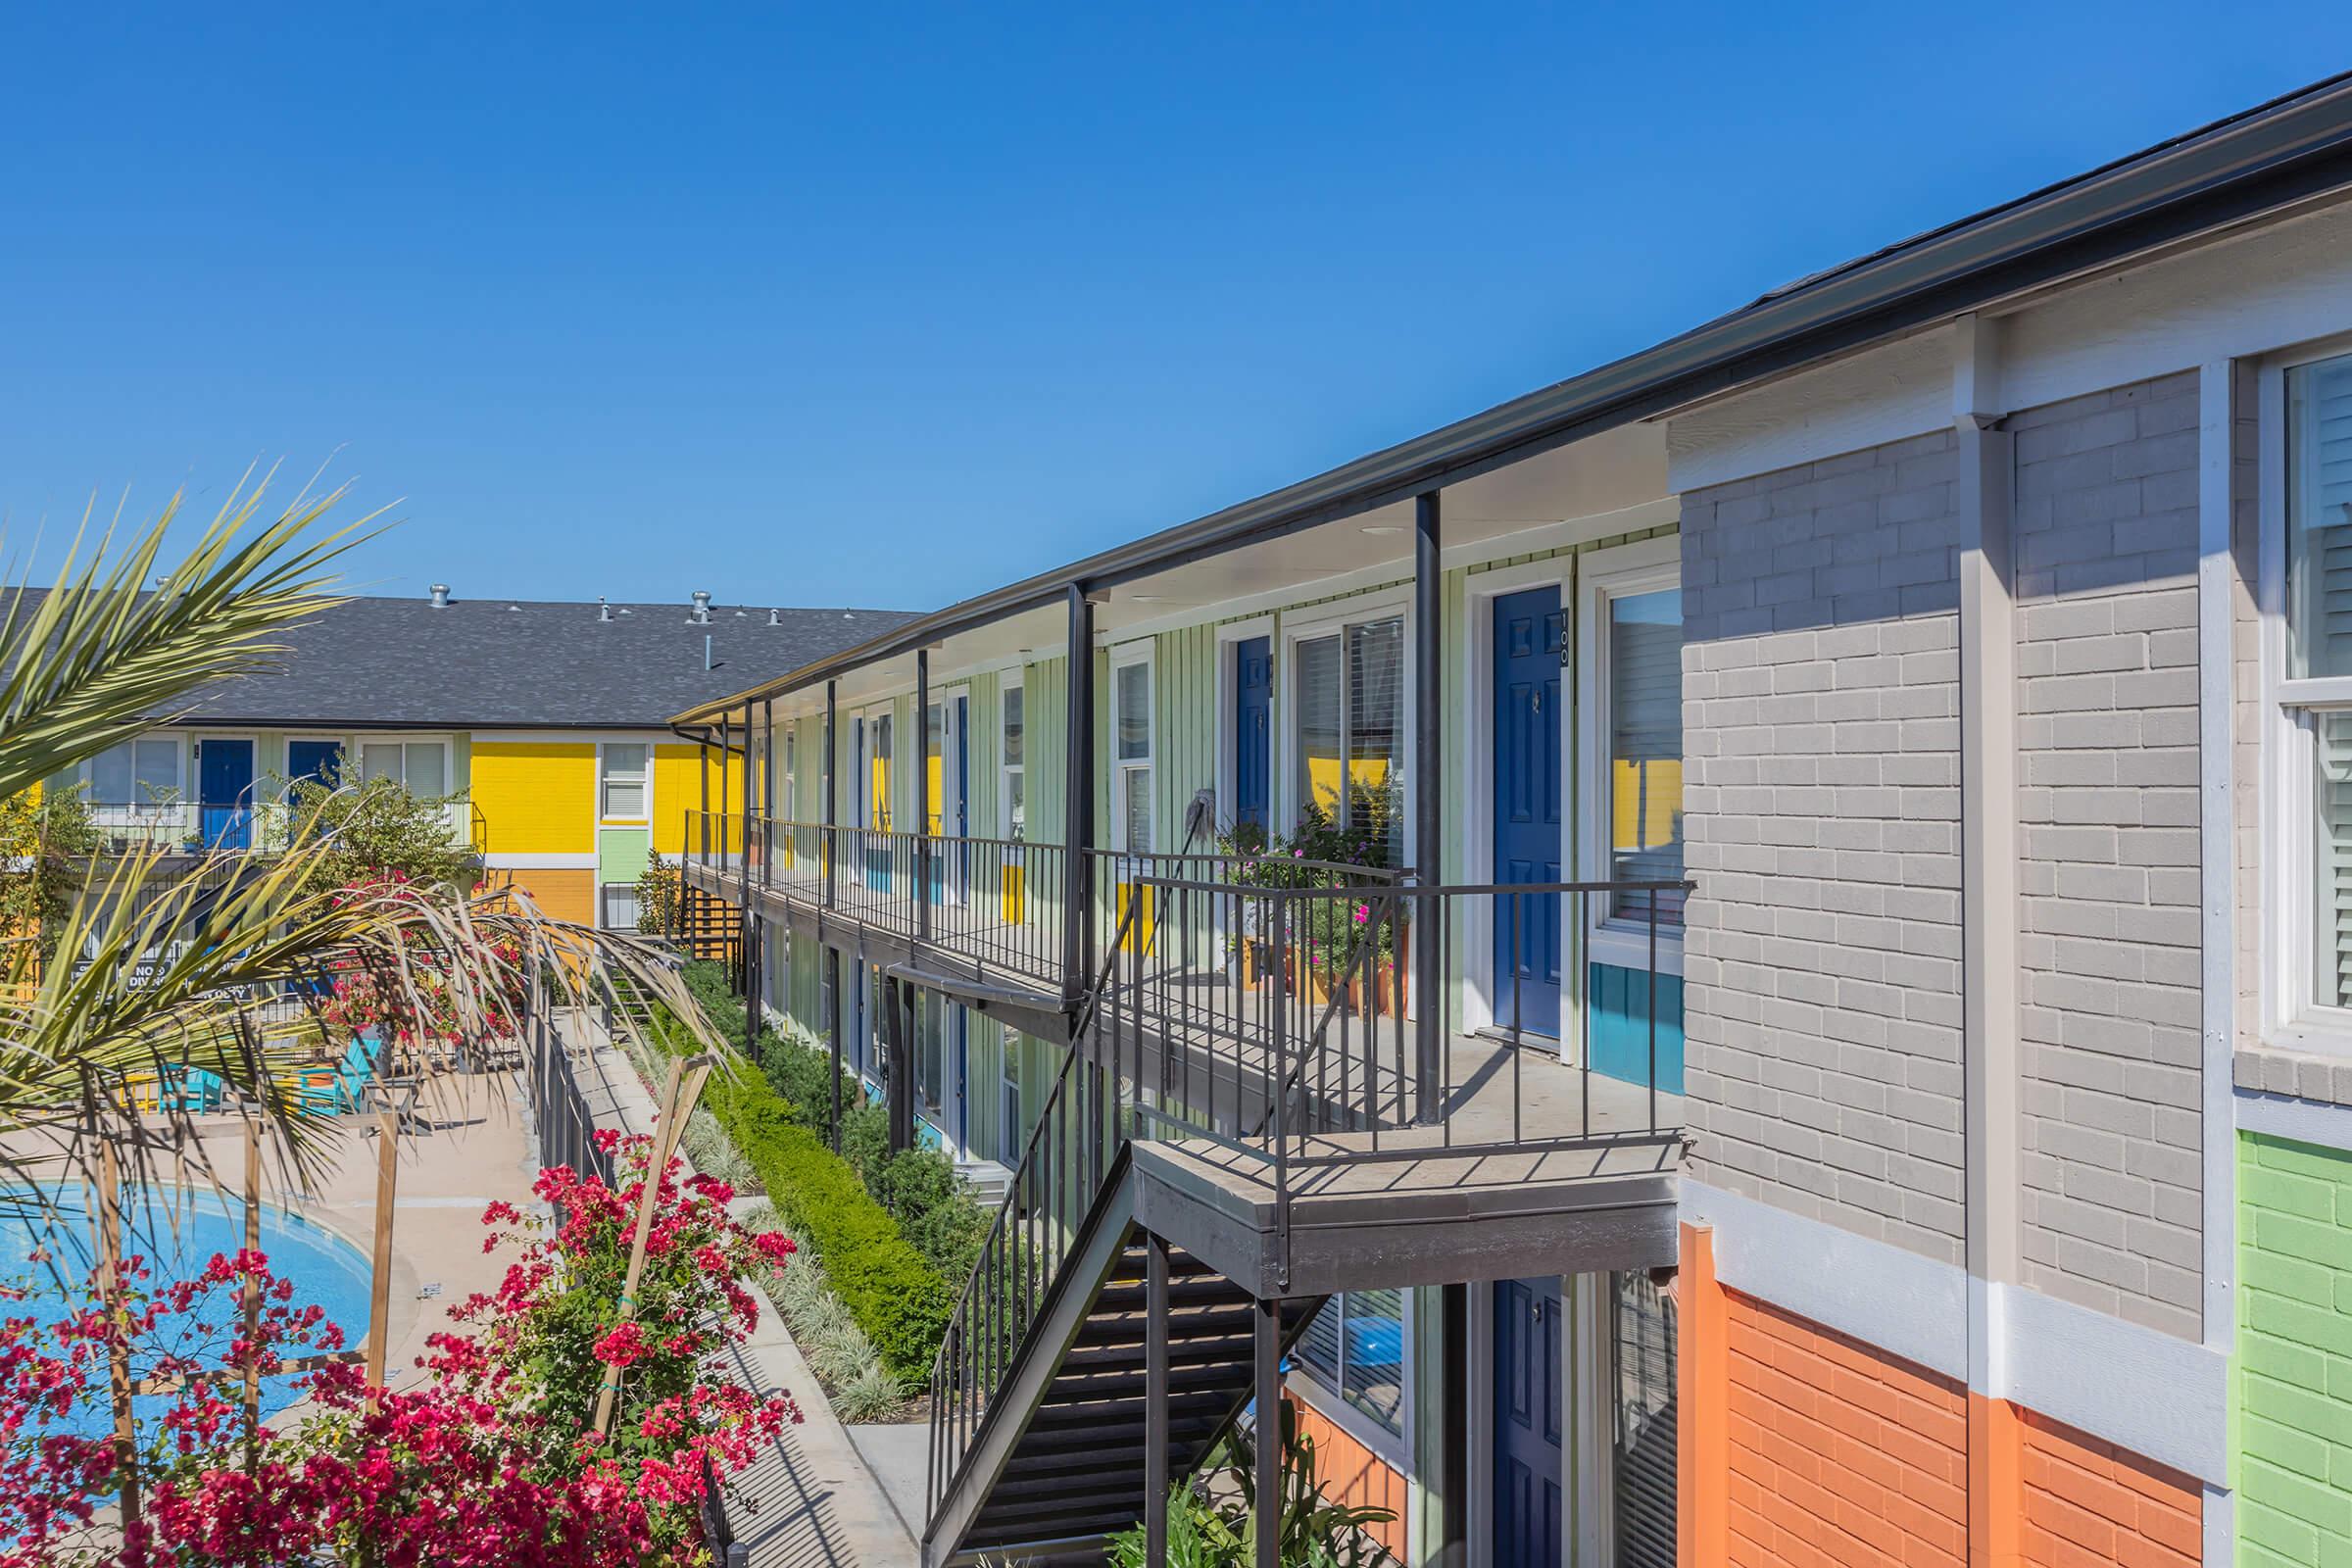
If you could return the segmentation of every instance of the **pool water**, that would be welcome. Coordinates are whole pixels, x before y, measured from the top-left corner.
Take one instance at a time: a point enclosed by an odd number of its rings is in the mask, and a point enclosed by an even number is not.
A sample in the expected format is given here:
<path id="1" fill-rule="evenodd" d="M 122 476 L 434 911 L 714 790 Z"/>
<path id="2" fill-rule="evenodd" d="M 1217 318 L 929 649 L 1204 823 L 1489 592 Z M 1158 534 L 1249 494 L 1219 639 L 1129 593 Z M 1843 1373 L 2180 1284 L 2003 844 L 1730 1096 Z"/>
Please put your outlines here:
<path id="1" fill-rule="evenodd" d="M 0 1281 L 26 1290 L 27 1299 L 0 1303 L 0 1313 L 55 1323 L 83 1303 L 82 1292 L 97 1258 L 90 1198 L 82 1187 L 69 1185 L 40 1191 L 54 1212 L 45 1216 L 31 1211 L 32 1192 L 20 1188 L 0 1194 Z M 346 1348 L 365 1343 L 370 1293 L 370 1260 L 342 1236 L 300 1215 L 265 1202 L 261 1211 L 260 1246 L 274 1276 L 292 1281 L 294 1305 L 316 1304 L 344 1332 Z M 244 1212 L 238 1200 L 207 1192 L 169 1193 L 134 1188 L 124 1191 L 123 1251 L 146 1258 L 150 1291 L 201 1273 L 215 1253 L 233 1255 L 244 1244 Z M 241 1314 L 241 1293 L 233 1286 L 207 1292 L 190 1313 L 165 1317 L 159 1348 L 176 1353 L 224 1355 Z M 103 1374 L 80 1409 L 55 1429 L 89 1435 L 112 1430 Z M 260 1401 L 267 1417 L 300 1397 L 296 1373 L 263 1379 Z M 161 1419 L 170 1396 L 138 1396 L 133 1407 L 144 1422 Z M 134 1359 L 133 1377 L 147 1375 L 141 1358 Z M 34 1261 L 35 1250 L 46 1250 L 50 1262 Z"/>

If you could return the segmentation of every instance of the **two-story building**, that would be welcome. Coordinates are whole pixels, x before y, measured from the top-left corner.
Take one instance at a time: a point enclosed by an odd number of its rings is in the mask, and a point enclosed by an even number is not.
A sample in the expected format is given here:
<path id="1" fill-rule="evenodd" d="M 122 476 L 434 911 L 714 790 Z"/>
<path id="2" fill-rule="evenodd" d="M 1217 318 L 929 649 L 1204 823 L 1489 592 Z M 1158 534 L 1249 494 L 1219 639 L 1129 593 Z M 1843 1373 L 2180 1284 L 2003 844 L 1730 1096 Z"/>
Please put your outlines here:
<path id="1" fill-rule="evenodd" d="M 492 879 L 523 886 L 550 914 L 581 922 L 634 928 L 639 879 L 652 853 L 680 854 L 684 811 L 740 775 L 703 776 L 702 750 L 668 728 L 678 709 L 794 667 L 906 620 L 900 612 L 712 605 L 706 593 L 676 605 L 471 600 L 437 585 L 425 598 L 358 597 L 336 605 L 287 632 L 276 667 L 209 688 L 146 734 L 108 750 L 50 787 L 78 790 L 100 826 L 114 835 L 197 850 L 266 850 L 283 837 L 286 790 L 299 778 L 395 778 L 420 799 L 446 802 L 453 838 L 475 849 Z"/>
<path id="2" fill-rule="evenodd" d="M 2335 1563 L 2352 1552 L 2352 623 L 2335 599 L 2352 542 L 2352 83 L 2333 80 L 1801 280 L 1667 342 L 1293 486 L 954 605 L 677 716 L 751 766 L 740 802 L 681 826 L 693 885 L 741 906 L 768 1002 L 830 1038 L 891 1097 L 898 1125 L 1009 1169 L 1009 1194 L 935 1371 L 927 1561 L 1085 1559 L 1288 1375 L 1338 1488 L 1400 1512 L 1382 1539 L 1408 1563 Z"/>

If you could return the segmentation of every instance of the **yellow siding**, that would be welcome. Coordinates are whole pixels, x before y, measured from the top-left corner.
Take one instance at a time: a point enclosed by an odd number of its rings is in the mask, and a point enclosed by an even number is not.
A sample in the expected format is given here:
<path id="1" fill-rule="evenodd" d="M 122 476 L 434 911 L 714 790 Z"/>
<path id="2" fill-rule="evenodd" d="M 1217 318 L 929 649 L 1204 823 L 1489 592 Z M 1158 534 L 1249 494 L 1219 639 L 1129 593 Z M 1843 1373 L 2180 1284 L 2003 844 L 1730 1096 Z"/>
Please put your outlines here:
<path id="1" fill-rule="evenodd" d="M 472 798 L 482 817 L 487 851 L 493 854 L 590 854 L 595 850 L 595 747 L 591 744 L 529 741 L 476 743 L 472 749 Z"/>
<path id="2" fill-rule="evenodd" d="M 656 747 L 653 802 L 655 850 L 673 858 L 683 853 L 686 843 L 686 816 L 703 808 L 703 772 L 701 748 L 686 744 L 663 744 Z M 741 813 L 743 781 L 740 764 L 722 766 L 714 749 L 710 774 L 710 809 L 733 814 Z"/>

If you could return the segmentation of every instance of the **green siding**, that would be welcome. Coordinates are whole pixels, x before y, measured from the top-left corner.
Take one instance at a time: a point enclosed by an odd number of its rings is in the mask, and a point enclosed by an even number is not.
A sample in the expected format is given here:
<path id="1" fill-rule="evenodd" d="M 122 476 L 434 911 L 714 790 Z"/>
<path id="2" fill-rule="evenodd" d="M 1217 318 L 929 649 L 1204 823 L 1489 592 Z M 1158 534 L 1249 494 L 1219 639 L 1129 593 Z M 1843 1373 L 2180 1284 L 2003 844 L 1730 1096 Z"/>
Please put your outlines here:
<path id="1" fill-rule="evenodd" d="M 1028 838 L 1039 843 L 1060 843 L 1064 839 L 1067 743 L 1066 713 L 1068 689 L 1066 658 L 1056 657 L 1033 662 L 1026 667 L 1025 696 Z"/>
<path id="2" fill-rule="evenodd" d="M 2333 1568 L 2352 1559 L 2352 1154 L 2253 1133 L 2239 1136 L 2237 1240 L 2239 1286 L 2235 1417 L 2239 1563 Z"/>
<path id="3" fill-rule="evenodd" d="M 1217 767 L 1215 680 L 1218 662 L 1214 625 L 1204 624 L 1160 634 L 1154 641 L 1154 777 L 1155 848 L 1167 852 L 1184 851 L 1183 831 L 1186 813 L 1197 792 L 1215 788 Z M 1204 836 L 1191 847 L 1194 853 L 1214 853 L 1214 838 Z"/>
<path id="4" fill-rule="evenodd" d="M 647 868 L 651 850 L 651 829 L 625 828 L 604 828 L 599 830 L 597 874 L 599 883 L 635 883 Z"/>

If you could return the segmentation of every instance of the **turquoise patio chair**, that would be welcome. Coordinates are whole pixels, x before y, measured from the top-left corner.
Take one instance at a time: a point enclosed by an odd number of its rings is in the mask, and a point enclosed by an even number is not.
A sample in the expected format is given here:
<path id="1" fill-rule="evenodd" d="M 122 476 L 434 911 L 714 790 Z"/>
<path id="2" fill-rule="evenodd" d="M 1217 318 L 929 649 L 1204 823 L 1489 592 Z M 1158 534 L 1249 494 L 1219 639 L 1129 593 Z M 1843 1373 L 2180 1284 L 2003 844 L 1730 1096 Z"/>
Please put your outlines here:
<path id="1" fill-rule="evenodd" d="M 216 1073 L 175 1064 L 165 1068 L 159 1076 L 156 1096 L 159 1108 L 169 1107 L 184 1114 L 209 1113 L 220 1109 L 225 1090 L 224 1081 Z"/>

